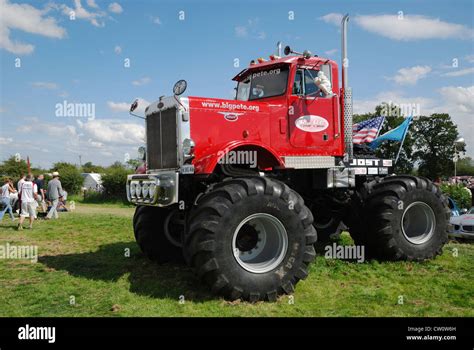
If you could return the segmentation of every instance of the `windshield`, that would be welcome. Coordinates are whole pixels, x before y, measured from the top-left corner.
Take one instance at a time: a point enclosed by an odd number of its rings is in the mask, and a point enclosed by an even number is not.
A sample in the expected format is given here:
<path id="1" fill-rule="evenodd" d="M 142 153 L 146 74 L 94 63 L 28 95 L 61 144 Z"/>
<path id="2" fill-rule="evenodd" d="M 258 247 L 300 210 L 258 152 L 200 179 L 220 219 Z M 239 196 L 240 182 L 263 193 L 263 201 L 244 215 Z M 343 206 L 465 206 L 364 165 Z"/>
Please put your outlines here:
<path id="1" fill-rule="evenodd" d="M 472 207 L 469 212 L 469 214 L 474 214 L 474 207 Z"/>
<path id="2" fill-rule="evenodd" d="M 247 101 L 276 96 L 284 94 L 286 90 L 289 68 L 286 64 L 285 66 L 275 67 L 258 71 L 254 71 L 250 73 L 242 80 L 238 83 L 236 100 Z"/>

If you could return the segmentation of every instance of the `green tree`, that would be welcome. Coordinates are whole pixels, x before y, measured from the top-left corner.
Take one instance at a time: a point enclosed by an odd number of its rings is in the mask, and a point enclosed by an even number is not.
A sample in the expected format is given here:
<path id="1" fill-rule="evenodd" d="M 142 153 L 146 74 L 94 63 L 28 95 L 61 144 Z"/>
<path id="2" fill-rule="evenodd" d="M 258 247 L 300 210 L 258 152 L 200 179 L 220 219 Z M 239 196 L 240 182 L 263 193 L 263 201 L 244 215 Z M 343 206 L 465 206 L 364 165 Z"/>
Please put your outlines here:
<path id="1" fill-rule="evenodd" d="M 430 117 L 422 116 L 413 123 L 413 134 L 415 151 L 413 155 L 419 166 L 418 171 L 420 175 L 427 177 L 431 179 L 436 179 L 452 175 L 454 171 L 453 158 L 455 153 L 454 142 L 459 137 L 457 127 L 453 122 L 448 114 L 432 114 Z M 464 151 L 465 149 L 459 150 Z"/>
<path id="2" fill-rule="evenodd" d="M 19 179 L 21 174 L 27 174 L 28 170 L 26 161 L 22 159 L 18 161 L 17 160 L 15 156 L 10 156 L 7 160 L 3 161 L 3 162 L 0 166 L 0 175 L 11 177 L 14 181 Z"/>
<path id="3" fill-rule="evenodd" d="M 122 166 L 116 166 L 114 167 L 109 167 L 106 172 L 101 178 L 105 196 L 109 199 L 126 199 L 126 185 L 127 177 L 132 171 Z"/>
<path id="4" fill-rule="evenodd" d="M 465 208 L 467 209 L 471 207 L 472 200 L 470 191 L 462 184 L 440 184 L 440 188 L 443 193 L 452 198 L 461 209 Z"/>
<path id="5" fill-rule="evenodd" d="M 101 173 L 105 172 L 105 168 L 99 165 L 95 165 L 91 162 L 90 161 L 83 164 L 82 168 L 82 172 L 87 173 Z"/>
<path id="6" fill-rule="evenodd" d="M 465 175 L 470 176 L 474 176 L 474 160 L 470 157 L 465 157 L 467 158 L 460 159 L 457 163 L 457 175 L 461 176 Z"/>

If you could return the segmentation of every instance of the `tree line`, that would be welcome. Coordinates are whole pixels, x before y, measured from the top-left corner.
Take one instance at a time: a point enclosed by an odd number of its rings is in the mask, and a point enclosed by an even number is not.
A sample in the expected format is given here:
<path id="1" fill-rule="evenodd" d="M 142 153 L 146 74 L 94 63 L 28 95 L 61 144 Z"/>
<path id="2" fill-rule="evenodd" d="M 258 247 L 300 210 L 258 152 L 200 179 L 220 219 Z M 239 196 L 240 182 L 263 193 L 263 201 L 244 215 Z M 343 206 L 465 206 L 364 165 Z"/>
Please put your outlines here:
<path id="1" fill-rule="evenodd" d="M 429 178 L 433 180 L 446 179 L 454 175 L 454 157 L 465 154 L 465 147 L 455 149 L 454 142 L 460 136 L 457 125 L 453 122 L 449 114 L 444 113 L 415 117 L 408 132 L 398 161 L 394 169 L 396 173 L 415 174 Z M 376 149 L 376 155 L 381 158 L 395 159 L 400 146 L 400 142 L 386 141 Z M 404 119 L 399 109 L 392 109 L 381 130 L 380 135 L 400 125 Z M 474 175 L 474 161 L 469 157 L 463 157 L 457 163 L 457 175 Z M 374 113 L 354 115 L 354 124 L 364 120 L 384 115 L 387 106 L 382 104 L 376 107 Z"/>

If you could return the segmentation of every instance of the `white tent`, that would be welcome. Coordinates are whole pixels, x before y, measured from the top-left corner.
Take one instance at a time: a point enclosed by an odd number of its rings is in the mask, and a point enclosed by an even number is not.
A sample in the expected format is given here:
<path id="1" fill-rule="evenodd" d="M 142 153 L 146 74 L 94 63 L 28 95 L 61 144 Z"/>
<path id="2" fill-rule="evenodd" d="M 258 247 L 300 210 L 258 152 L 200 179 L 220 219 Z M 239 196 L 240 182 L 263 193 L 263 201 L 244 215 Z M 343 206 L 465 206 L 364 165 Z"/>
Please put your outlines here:
<path id="1" fill-rule="evenodd" d="M 82 175 L 84 179 L 83 183 L 83 187 L 85 190 L 102 191 L 102 184 L 101 175 L 97 173 L 84 173 L 80 174 Z"/>

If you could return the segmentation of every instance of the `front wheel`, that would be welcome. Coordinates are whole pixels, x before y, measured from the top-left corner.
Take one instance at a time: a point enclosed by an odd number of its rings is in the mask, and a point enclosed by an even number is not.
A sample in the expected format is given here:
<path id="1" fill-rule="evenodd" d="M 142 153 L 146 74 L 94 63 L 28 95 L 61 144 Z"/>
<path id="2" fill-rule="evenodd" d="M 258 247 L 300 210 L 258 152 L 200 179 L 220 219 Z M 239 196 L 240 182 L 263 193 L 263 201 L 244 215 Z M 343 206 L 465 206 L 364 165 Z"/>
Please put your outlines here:
<path id="1" fill-rule="evenodd" d="M 351 232 L 356 244 L 364 245 L 368 251 L 368 255 L 381 259 L 390 260 L 423 260 L 432 258 L 441 253 L 444 245 L 447 241 L 450 212 L 446 199 L 437 186 L 427 179 L 413 176 L 390 176 L 379 182 L 369 183 L 360 218 L 357 225 L 352 228 Z"/>
<path id="2" fill-rule="evenodd" d="M 161 208 L 162 207 L 141 206 L 137 206 L 133 220 L 133 225 L 136 241 L 143 253 L 150 259 L 160 263 L 171 262 L 183 262 L 182 243 L 182 237 L 184 230 L 184 213 L 179 210 L 177 206 Z"/>
<path id="3" fill-rule="evenodd" d="M 201 198 L 190 219 L 189 233 L 185 243 L 190 255 L 190 261 L 198 275 L 214 292 L 232 300 L 239 298 L 252 301 L 267 300 L 274 301 L 279 294 L 292 293 L 297 282 L 307 276 L 309 263 L 316 257 L 313 244 L 316 240 L 316 233 L 312 224 L 313 218 L 311 213 L 304 203 L 302 198 L 283 183 L 265 178 L 241 178 L 225 181 L 218 184 Z"/>

